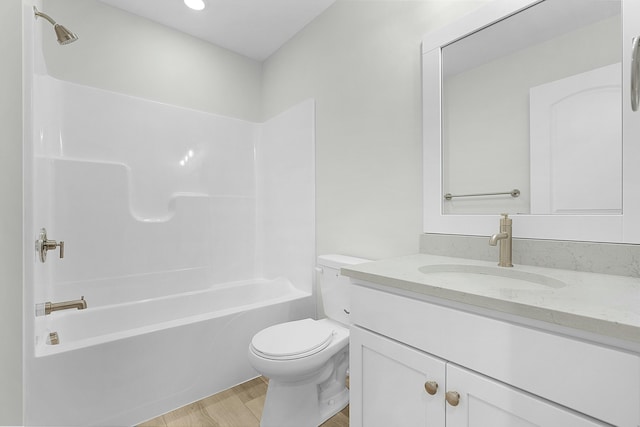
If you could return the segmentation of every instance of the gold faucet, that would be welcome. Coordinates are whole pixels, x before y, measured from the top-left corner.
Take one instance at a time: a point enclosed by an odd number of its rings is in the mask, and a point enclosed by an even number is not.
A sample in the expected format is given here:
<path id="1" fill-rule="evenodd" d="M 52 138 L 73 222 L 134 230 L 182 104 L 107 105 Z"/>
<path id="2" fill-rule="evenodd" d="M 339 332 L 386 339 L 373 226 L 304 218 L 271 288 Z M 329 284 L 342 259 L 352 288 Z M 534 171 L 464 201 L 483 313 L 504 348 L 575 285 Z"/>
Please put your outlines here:
<path id="1" fill-rule="evenodd" d="M 63 302 L 58 303 L 46 302 L 44 306 L 45 310 L 45 315 L 49 315 L 51 312 L 56 311 L 77 308 L 75 309 L 81 310 L 87 308 L 87 304 L 85 300 L 83 295 L 80 300 L 75 300 Z"/>
<path id="2" fill-rule="evenodd" d="M 508 218 L 508 214 L 502 214 L 502 218 L 500 220 L 500 232 L 491 236 L 489 242 L 490 246 L 495 246 L 499 243 L 499 261 L 498 266 L 503 267 L 513 267 L 512 260 L 512 219 Z"/>

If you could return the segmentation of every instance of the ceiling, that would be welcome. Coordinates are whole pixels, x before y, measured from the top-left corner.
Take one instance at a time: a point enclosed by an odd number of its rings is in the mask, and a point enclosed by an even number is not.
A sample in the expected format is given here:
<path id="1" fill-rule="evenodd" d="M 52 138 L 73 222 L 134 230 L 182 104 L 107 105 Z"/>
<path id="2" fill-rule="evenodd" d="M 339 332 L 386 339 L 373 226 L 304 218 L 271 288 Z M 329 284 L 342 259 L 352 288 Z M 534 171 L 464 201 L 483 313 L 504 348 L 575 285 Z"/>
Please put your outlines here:
<path id="1" fill-rule="evenodd" d="M 267 58 L 305 26 L 337 0 L 205 0 L 206 6 L 203 11 L 194 11 L 185 6 L 182 0 L 99 0 L 105 3 L 189 34 L 261 62 Z"/>

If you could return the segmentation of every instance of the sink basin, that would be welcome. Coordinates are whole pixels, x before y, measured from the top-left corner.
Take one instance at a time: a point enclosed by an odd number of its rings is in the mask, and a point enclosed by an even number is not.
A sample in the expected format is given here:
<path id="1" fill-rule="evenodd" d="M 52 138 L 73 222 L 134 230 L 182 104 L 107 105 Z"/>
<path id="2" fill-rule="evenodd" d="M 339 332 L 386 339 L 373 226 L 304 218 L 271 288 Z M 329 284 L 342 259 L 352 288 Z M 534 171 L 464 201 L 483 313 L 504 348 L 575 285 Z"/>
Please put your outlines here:
<path id="1" fill-rule="evenodd" d="M 501 267 L 496 267 L 477 265 L 453 264 L 436 264 L 434 265 L 427 265 L 419 268 L 419 271 L 427 275 L 433 280 L 435 285 L 439 281 L 445 284 L 456 284 L 470 286 L 488 285 L 503 288 L 528 288 L 535 287 L 560 288 L 566 286 L 564 282 L 544 275 Z"/>

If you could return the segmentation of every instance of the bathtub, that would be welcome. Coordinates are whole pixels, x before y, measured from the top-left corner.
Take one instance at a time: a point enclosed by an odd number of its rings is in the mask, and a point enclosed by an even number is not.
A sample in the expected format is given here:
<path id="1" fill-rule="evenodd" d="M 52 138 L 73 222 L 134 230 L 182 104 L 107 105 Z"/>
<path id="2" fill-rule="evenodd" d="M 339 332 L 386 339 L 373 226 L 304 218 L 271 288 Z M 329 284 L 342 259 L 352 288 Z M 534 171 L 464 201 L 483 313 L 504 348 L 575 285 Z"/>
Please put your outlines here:
<path id="1" fill-rule="evenodd" d="M 23 4 L 25 61 L 25 117 L 24 236 L 30 236 L 46 226 L 49 238 L 66 241 L 64 261 L 51 253 L 46 263 L 38 261 L 32 245 L 24 245 L 25 272 L 24 315 L 24 422 L 28 425 L 134 425 L 257 376 L 246 359 L 250 339 L 258 330 L 273 324 L 315 315 L 312 274 L 315 261 L 315 103 L 310 99 L 260 124 L 58 80 L 46 74 L 46 67 L 34 72 L 32 63 L 41 56 L 40 36 L 35 38 L 32 5 Z M 84 295 L 88 309 L 59 311 L 47 316 L 34 316 L 34 305 L 79 299 Z M 48 335 L 57 332 L 60 344 L 47 344 Z M 255 276 L 285 279 L 237 281 Z"/>
<path id="2" fill-rule="evenodd" d="M 90 299 L 88 309 L 57 312 L 38 318 L 45 332 L 58 332 L 60 342 L 56 345 L 48 344 L 41 334 L 38 338 L 34 362 L 26 374 L 35 386 L 29 389 L 26 412 L 28 425 L 134 425 L 245 381 L 258 375 L 247 362 L 247 349 L 252 336 L 266 326 L 304 317 L 313 303 L 311 294 L 297 289 L 285 278 L 236 282 L 208 289 L 126 303 L 92 307 Z"/>

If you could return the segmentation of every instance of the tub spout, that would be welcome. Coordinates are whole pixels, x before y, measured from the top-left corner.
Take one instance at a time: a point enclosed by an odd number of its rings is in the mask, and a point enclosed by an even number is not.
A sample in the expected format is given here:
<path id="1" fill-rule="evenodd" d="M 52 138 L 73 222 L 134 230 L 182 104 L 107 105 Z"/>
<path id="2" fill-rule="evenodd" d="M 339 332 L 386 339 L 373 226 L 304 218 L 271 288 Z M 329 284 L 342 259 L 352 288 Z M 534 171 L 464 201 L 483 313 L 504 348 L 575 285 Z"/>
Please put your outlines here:
<path id="1" fill-rule="evenodd" d="M 51 312 L 56 311 L 70 309 L 74 309 L 74 308 L 79 310 L 86 309 L 87 305 L 86 301 L 83 295 L 80 300 L 75 300 L 57 303 L 45 302 L 45 315 L 49 315 Z"/>

